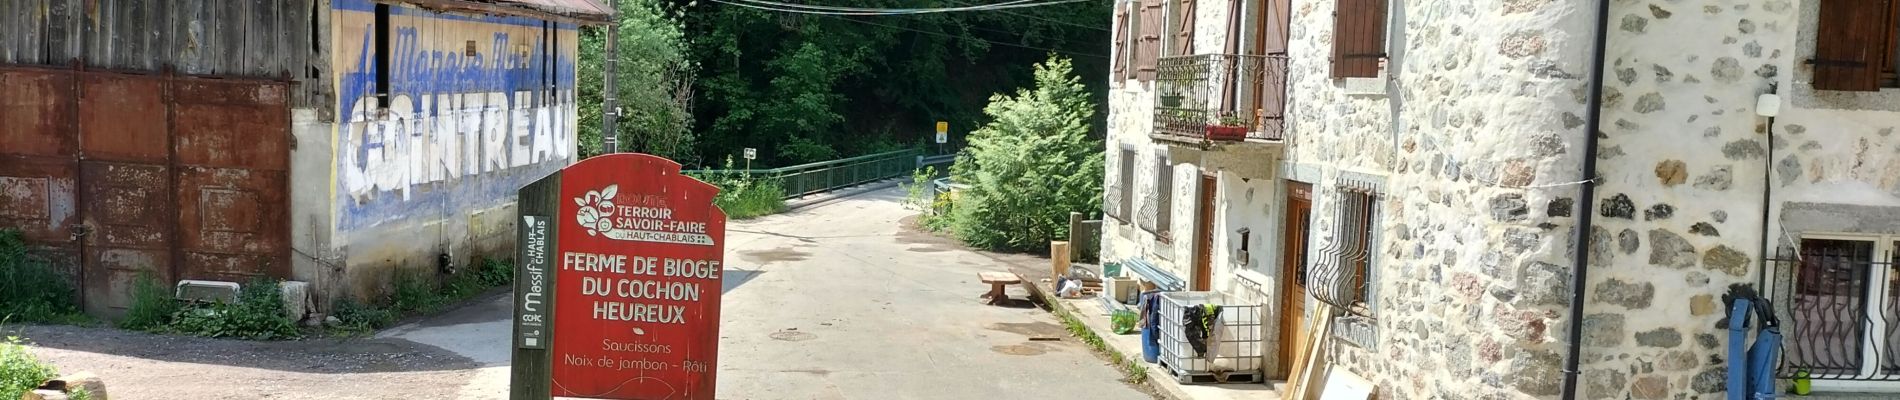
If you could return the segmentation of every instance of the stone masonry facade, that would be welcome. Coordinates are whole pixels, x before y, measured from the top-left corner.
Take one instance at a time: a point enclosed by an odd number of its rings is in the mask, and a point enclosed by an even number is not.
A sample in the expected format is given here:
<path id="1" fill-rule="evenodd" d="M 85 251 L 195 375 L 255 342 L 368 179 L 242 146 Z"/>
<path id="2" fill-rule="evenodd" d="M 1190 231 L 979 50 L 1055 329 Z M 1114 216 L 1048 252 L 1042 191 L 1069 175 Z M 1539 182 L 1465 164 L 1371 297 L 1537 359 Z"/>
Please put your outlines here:
<path id="1" fill-rule="evenodd" d="M 1104 229 L 1104 259 L 1144 257 L 1187 278 L 1193 254 L 1197 171 L 1209 171 L 1220 180 L 1213 239 L 1213 289 L 1262 303 L 1267 313 L 1278 313 L 1284 209 L 1287 181 L 1313 185 L 1310 248 L 1336 248 L 1335 222 L 1348 180 L 1380 182 L 1371 261 L 1370 344 L 1333 340 L 1326 353 L 1332 363 L 1374 382 L 1380 399 L 1558 398 L 1569 323 L 1583 323 L 1580 399 L 1721 399 L 1727 366 L 1723 295 L 1732 284 L 1762 285 L 1789 273 L 1763 256 L 1799 244 L 1805 234 L 1900 234 L 1900 206 L 1900 88 L 1858 93 L 1815 90 L 1811 83 L 1820 0 L 1610 0 L 1596 174 L 1582 173 L 1596 3 L 1560 0 L 1388 1 L 1384 64 L 1378 78 L 1332 78 L 1335 0 L 1290 1 L 1287 141 L 1269 152 L 1236 154 L 1234 149 L 1186 149 L 1151 140 L 1154 92 L 1132 80 L 1111 91 L 1108 178 L 1115 188 L 1120 162 L 1137 162 L 1135 194 L 1150 191 L 1156 153 L 1173 159 L 1172 242 L 1162 242 L 1131 224 Z M 1583 321 L 1569 321 L 1571 287 L 1581 184 L 1596 182 Z M 1196 53 L 1220 53 L 1225 41 L 1228 1 L 1202 0 L 1197 9 Z M 1779 116 L 1758 116 L 1757 96 L 1779 94 Z M 1279 318 L 1267 314 L 1267 342 L 1279 338 Z M 1120 160 L 1122 148 L 1137 149 L 1137 160 Z M 1253 231 L 1244 244 L 1235 231 Z"/>

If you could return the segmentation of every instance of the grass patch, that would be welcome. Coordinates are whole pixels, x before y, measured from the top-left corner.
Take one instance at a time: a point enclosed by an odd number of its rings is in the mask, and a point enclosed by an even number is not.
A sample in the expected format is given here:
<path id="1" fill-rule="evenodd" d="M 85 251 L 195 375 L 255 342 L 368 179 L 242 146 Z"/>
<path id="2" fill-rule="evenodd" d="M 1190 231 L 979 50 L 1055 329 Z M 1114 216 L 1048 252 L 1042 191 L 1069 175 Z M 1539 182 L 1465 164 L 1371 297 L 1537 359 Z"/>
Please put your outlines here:
<path id="1" fill-rule="evenodd" d="M 392 291 L 382 302 L 362 303 L 346 297 L 332 302 L 332 315 L 338 320 L 330 333 L 348 336 L 364 334 L 389 326 L 406 316 L 432 314 L 447 306 L 459 303 L 494 288 L 513 284 L 514 264 L 509 260 L 484 258 L 471 268 L 462 270 L 448 276 L 438 284 L 425 269 L 402 268 L 395 272 Z"/>
<path id="2" fill-rule="evenodd" d="M 785 191 L 781 183 L 776 178 L 754 175 L 748 172 L 697 174 L 693 177 L 718 187 L 720 191 L 714 199 L 714 204 L 722 209 L 729 219 L 748 219 L 766 215 L 776 214 L 785 208 Z M 733 161 L 729 156 L 725 163 L 725 170 L 733 170 Z"/>
<path id="3" fill-rule="evenodd" d="M 1135 384 L 1144 384 L 1148 381 L 1147 369 L 1140 359 L 1128 357 L 1109 345 L 1098 335 L 1087 327 L 1079 318 L 1075 316 L 1061 303 L 1039 291 L 1037 295 L 1063 323 L 1071 334 L 1079 338 L 1089 347 L 1099 354 L 1110 360 L 1112 364 L 1123 373 L 1126 381 Z"/>
<path id="4" fill-rule="evenodd" d="M 140 277 L 135 286 L 133 303 L 119 326 L 124 329 L 219 338 L 237 338 L 253 340 L 287 340 L 301 338 L 303 334 L 285 308 L 279 281 L 259 279 L 241 287 L 238 298 L 233 302 L 183 302 L 175 299 L 164 285 L 159 284 L 156 278 L 148 274 Z"/>
<path id="5" fill-rule="evenodd" d="M 24 394 L 35 389 L 45 382 L 58 377 L 58 370 L 51 365 L 40 360 L 29 352 L 24 339 L 18 336 L 7 336 L 0 339 L 0 398 L 9 399 L 21 398 Z M 90 393 L 82 388 L 73 387 L 68 389 L 68 398 L 74 400 L 90 400 Z"/>
<path id="6" fill-rule="evenodd" d="M 32 254 L 21 233 L 14 230 L 0 230 L 0 320 L 19 322 L 85 324 L 92 320 L 80 312 L 75 301 L 77 297 L 76 287 L 65 275 L 56 270 L 53 263 L 41 257 Z"/>

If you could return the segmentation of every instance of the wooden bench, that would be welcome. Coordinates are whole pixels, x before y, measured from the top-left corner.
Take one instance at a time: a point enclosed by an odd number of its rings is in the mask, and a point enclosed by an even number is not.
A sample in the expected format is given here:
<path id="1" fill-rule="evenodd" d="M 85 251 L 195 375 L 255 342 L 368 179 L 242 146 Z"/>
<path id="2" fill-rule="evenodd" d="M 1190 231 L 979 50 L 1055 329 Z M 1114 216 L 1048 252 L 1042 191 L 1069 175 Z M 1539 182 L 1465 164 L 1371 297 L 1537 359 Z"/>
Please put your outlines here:
<path id="1" fill-rule="evenodd" d="M 983 296 L 989 299 L 988 305 L 998 305 L 1003 303 L 1008 300 L 1005 290 L 1007 285 L 1021 284 L 1021 277 L 1013 273 L 1007 272 L 979 272 L 979 280 L 984 283 L 991 285 L 991 290 Z"/>

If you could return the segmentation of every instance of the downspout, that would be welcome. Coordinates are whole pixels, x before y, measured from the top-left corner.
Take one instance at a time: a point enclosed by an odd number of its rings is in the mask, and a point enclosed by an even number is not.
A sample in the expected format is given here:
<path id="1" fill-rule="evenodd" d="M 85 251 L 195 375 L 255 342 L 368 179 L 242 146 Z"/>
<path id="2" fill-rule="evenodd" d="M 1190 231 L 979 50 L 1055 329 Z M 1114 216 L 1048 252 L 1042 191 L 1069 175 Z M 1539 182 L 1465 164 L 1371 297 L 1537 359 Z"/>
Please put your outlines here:
<path id="1" fill-rule="evenodd" d="M 603 116 L 602 125 L 603 154 L 618 153 L 618 142 L 616 122 L 620 110 L 618 105 L 616 80 L 617 72 L 617 51 L 619 14 L 617 8 L 606 28 L 604 71 L 604 81 L 602 111 Z"/>
<path id="2" fill-rule="evenodd" d="M 1606 52 L 1609 0 L 1599 0 L 1596 15 L 1594 40 L 1591 55 L 1585 129 L 1586 133 L 1580 170 L 1581 179 L 1577 213 L 1579 218 L 1573 236 L 1579 243 L 1573 250 L 1570 309 L 1568 317 L 1567 348 L 1563 363 L 1562 399 L 1569 400 L 1577 399 L 1577 385 L 1580 377 L 1579 364 L 1582 346 L 1584 309 L 1593 222 L 1597 180 L 1597 155 L 1602 115 L 1603 83 Z"/>
<path id="3" fill-rule="evenodd" d="M 1767 275 L 1771 273 L 1769 260 L 1772 254 L 1770 244 L 1770 219 L 1773 187 L 1772 176 L 1775 167 L 1774 148 L 1773 143 L 1775 139 L 1774 132 L 1775 112 L 1765 112 L 1759 103 L 1757 109 L 1758 114 L 1766 114 L 1767 122 L 1765 129 L 1767 143 L 1766 158 L 1764 164 L 1761 212 L 1761 235 L 1759 248 L 1761 252 L 1760 271 L 1756 290 L 1760 293 L 1767 293 Z M 1766 98 L 1774 95 L 1777 91 L 1775 85 L 1771 83 Z"/>

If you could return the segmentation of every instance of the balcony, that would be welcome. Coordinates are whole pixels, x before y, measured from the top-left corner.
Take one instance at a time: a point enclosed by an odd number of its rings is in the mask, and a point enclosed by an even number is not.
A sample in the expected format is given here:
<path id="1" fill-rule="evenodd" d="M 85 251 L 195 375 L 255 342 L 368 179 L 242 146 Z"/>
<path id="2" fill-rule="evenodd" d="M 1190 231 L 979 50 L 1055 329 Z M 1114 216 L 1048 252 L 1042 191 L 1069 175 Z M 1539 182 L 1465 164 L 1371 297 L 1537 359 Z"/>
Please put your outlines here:
<path id="1" fill-rule="evenodd" d="M 1200 54 L 1159 58 L 1156 80 L 1156 101 L 1154 109 L 1154 130 L 1150 136 L 1156 140 L 1200 148 L 1231 144 L 1284 144 L 1287 71 L 1287 57 L 1282 55 Z"/>

